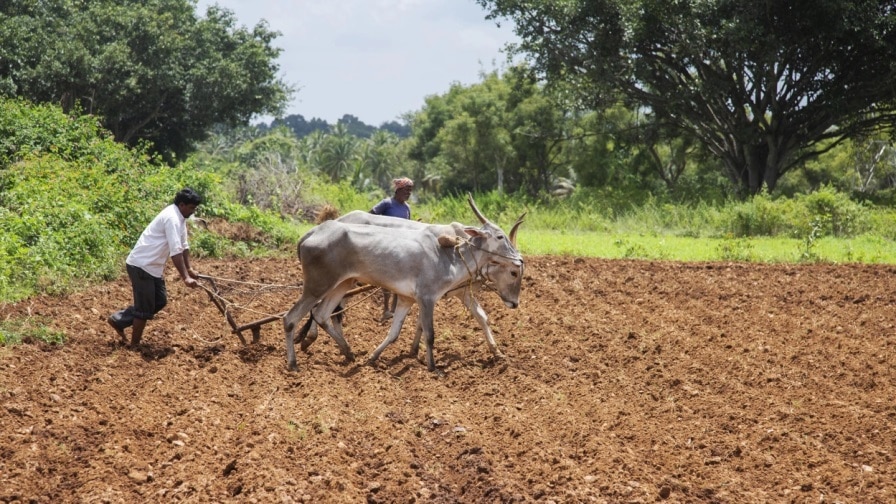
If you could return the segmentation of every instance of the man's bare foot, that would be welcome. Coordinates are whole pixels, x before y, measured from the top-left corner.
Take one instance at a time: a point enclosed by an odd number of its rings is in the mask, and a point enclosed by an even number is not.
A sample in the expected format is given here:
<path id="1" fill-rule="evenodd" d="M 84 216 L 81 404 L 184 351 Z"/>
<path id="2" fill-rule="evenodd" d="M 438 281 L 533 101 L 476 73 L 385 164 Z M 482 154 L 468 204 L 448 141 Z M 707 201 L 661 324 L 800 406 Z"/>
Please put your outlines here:
<path id="1" fill-rule="evenodd" d="M 114 329 L 116 333 L 119 337 L 122 344 L 127 345 L 130 343 L 126 337 L 124 332 L 115 322 L 111 317 L 107 318 L 107 323 Z"/>

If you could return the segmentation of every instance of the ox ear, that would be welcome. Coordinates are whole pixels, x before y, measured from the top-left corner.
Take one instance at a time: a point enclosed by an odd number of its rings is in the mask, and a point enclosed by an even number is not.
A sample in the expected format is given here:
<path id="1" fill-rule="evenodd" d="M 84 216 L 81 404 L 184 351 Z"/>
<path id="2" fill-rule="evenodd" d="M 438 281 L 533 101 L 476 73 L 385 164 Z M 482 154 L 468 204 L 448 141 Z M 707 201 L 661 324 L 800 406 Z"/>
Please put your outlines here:
<path id="1" fill-rule="evenodd" d="M 483 215 L 476 205 L 471 194 L 468 192 L 467 197 L 468 202 L 475 214 L 482 224 L 485 224 L 489 221 Z"/>
<path id="2" fill-rule="evenodd" d="M 524 218 L 528 212 L 524 212 L 517 220 L 512 227 L 509 236 L 510 241 L 513 246 L 516 247 L 516 236 L 519 226 L 524 222 Z"/>
<path id="3" fill-rule="evenodd" d="M 478 237 L 483 235 L 480 229 L 473 227 L 466 226 L 463 230 L 465 234 L 466 234 L 471 237 Z"/>

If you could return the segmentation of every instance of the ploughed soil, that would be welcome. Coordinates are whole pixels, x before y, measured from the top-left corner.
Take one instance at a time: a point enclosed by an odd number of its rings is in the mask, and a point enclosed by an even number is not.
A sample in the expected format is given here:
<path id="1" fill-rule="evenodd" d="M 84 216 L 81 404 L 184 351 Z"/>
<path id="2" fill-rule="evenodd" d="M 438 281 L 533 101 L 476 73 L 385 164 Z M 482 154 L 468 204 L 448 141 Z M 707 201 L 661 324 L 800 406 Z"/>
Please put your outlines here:
<path id="1" fill-rule="evenodd" d="M 30 342 L 0 350 L 0 502 L 404 502 L 437 503 L 470 502 L 880 503 L 896 501 L 896 266 L 691 263 L 528 257 L 520 309 L 508 310 L 493 292 L 479 294 L 505 358 L 493 358 L 478 326 L 456 299 L 442 301 L 437 308 L 435 355 L 441 375 L 429 372 L 423 362 L 408 353 L 413 334 L 410 320 L 398 341 L 371 367 L 364 358 L 384 337 L 389 325 L 379 323 L 380 293 L 354 295 L 347 311 L 346 336 L 359 358 L 348 364 L 325 333 L 298 359 L 299 371 L 287 372 L 281 322 L 262 324 L 257 344 L 247 329 L 242 343 L 212 299 L 222 302 L 238 325 L 285 312 L 299 295 L 300 266 L 295 259 L 193 260 L 199 272 L 218 278 L 215 299 L 202 289 L 189 289 L 168 270 L 170 304 L 148 326 L 141 348 L 124 348 L 103 320 L 131 300 L 127 276 L 68 296 L 32 299 L 0 309 L 2 318 L 32 317 L 67 335 L 63 345 Z"/>

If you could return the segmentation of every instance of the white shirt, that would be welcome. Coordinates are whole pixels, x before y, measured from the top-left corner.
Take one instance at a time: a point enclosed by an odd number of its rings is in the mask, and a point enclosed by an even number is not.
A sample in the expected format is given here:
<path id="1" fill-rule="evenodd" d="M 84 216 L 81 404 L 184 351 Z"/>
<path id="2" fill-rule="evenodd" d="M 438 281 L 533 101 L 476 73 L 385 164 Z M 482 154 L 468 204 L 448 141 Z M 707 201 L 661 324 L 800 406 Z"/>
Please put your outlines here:
<path id="1" fill-rule="evenodd" d="M 126 263 L 133 266 L 139 267 L 155 277 L 161 278 L 168 258 L 174 255 L 180 254 L 189 248 L 187 236 L 186 220 L 176 205 L 172 204 L 162 210 L 145 229 L 127 258 Z"/>

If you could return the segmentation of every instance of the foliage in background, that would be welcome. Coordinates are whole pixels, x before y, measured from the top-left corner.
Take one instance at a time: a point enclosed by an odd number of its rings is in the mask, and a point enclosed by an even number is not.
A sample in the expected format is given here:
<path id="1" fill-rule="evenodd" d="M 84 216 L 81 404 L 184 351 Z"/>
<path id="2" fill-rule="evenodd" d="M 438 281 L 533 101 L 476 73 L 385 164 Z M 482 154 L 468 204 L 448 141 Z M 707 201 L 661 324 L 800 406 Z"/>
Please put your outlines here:
<path id="1" fill-rule="evenodd" d="M 154 215 L 173 200 L 174 194 L 184 186 L 194 187 L 209 201 L 202 209 L 211 213 L 222 207 L 218 192 L 219 181 L 211 174 L 201 172 L 186 166 L 171 168 L 139 149 L 132 150 L 117 142 L 89 116 L 72 118 L 53 105 L 30 105 L 20 100 L 0 100 L 0 277 L 0 300 L 21 299 L 37 292 L 60 293 L 89 282 L 112 278 L 120 273 L 124 256 Z"/>
<path id="2" fill-rule="evenodd" d="M 261 132 L 252 128 L 218 131 L 187 161 L 172 169 L 142 148 L 129 149 L 116 142 L 91 116 L 70 117 L 54 106 L 29 104 L 20 100 L 0 100 L 0 300 L 16 300 L 38 293 L 57 293 L 122 274 L 121 262 L 148 221 L 185 185 L 196 189 L 206 198 L 197 215 L 209 227 L 192 226 L 191 248 L 198 257 L 249 256 L 295 252 L 295 244 L 324 204 L 334 205 L 342 212 L 366 210 L 391 191 L 383 187 L 391 173 L 406 158 L 409 143 L 380 132 L 365 140 L 354 138 L 348 168 L 334 178 L 318 162 L 328 144 L 349 138 L 339 131 L 297 139 L 284 128 Z M 583 164 L 574 165 L 586 174 L 603 170 L 603 185 L 560 192 L 530 192 L 521 185 L 515 193 L 493 189 L 475 194 L 477 204 L 487 217 L 507 229 L 524 211 L 528 215 L 519 235 L 522 250 L 607 257 L 702 260 L 889 261 L 896 233 L 896 216 L 891 208 L 878 206 L 847 181 L 849 170 L 838 164 L 828 170 L 846 185 L 823 184 L 807 175 L 800 183 L 806 186 L 791 195 L 762 193 L 749 199 L 727 198 L 709 178 L 712 171 L 696 167 L 679 174 L 673 188 L 650 173 L 650 162 L 627 173 L 623 159 L 637 159 L 621 142 L 629 116 L 619 109 L 612 125 L 591 114 L 576 123 L 563 154 L 596 158 L 593 172 Z M 420 179 L 413 198 L 413 217 L 432 222 L 477 223 L 462 191 L 444 191 Z M 677 147 L 671 145 L 663 156 L 670 155 Z"/>
<path id="3" fill-rule="evenodd" d="M 60 104 L 67 113 L 80 109 L 97 117 L 118 141 L 134 146 L 149 141 L 152 149 L 169 160 L 182 159 L 214 124 L 245 125 L 254 114 L 278 114 L 287 102 L 293 90 L 277 78 L 279 50 L 271 45 L 276 36 L 263 21 L 251 29 L 237 26 L 234 13 L 216 6 L 209 7 L 205 17 L 197 17 L 195 0 L 92 0 L 88 2 L 61 0 L 5 0 L 0 3 L 0 96 L 26 98 L 34 102 Z"/>
<path id="4" fill-rule="evenodd" d="M 520 213 L 527 212 L 525 228 L 563 230 L 567 232 L 613 232 L 623 234 L 631 233 L 688 237 L 776 237 L 799 238 L 805 236 L 816 227 L 815 233 L 820 237 L 851 238 L 870 233 L 896 240 L 896 211 L 857 203 L 846 195 L 826 186 L 818 191 L 792 198 L 771 198 L 766 195 L 759 195 L 745 202 L 735 200 L 719 205 L 705 203 L 683 204 L 660 198 L 650 197 L 640 200 L 608 191 L 577 191 L 573 196 L 560 200 L 546 200 L 494 192 L 475 195 L 476 203 L 487 217 L 502 225 L 512 224 Z M 413 214 L 426 221 L 439 222 L 454 220 L 466 223 L 476 223 L 464 196 L 453 196 L 415 206 Z"/>
<path id="5" fill-rule="evenodd" d="M 634 110 L 649 110 L 648 122 L 667 132 L 663 137 L 697 140 L 720 161 L 723 172 L 743 195 L 775 190 L 780 177 L 842 141 L 889 131 L 896 116 L 896 87 L 890 85 L 896 75 L 896 67 L 888 63 L 896 57 L 896 12 L 893 1 L 787 1 L 745 0 L 733 2 L 622 0 L 539 1 L 519 0 L 478 0 L 492 19 L 509 20 L 520 41 L 513 48 L 515 53 L 529 58 L 534 70 L 552 86 L 571 91 L 587 110 L 599 110 L 623 98 Z"/>
<path id="6" fill-rule="evenodd" d="M 722 159 L 703 148 L 693 137 L 653 121 L 644 110 L 633 111 L 627 103 L 615 102 L 599 110 L 579 110 L 568 103 L 573 91 L 542 86 L 524 64 L 481 75 L 481 83 L 451 86 L 447 94 L 428 96 L 421 111 L 407 114 L 411 135 L 404 138 L 383 130 L 354 132 L 347 121 L 333 126 L 318 123 L 313 130 L 300 135 L 294 128 L 303 125 L 294 121 L 275 127 L 216 129 L 208 140 L 199 145 L 195 158 L 204 167 L 220 174 L 237 201 L 278 212 L 285 216 L 308 215 L 313 180 L 346 183 L 361 194 L 388 194 L 390 179 L 407 174 L 416 181 L 415 198 L 424 203 L 449 195 L 495 191 L 538 200 L 567 197 L 576 191 L 621 197 L 633 202 L 655 200 L 693 208 L 703 204 L 715 206 L 737 199 L 747 201 L 725 175 Z M 770 194 L 775 197 L 808 193 L 828 185 L 865 202 L 888 202 L 896 192 L 896 160 L 884 139 L 879 136 L 823 144 L 828 154 L 798 166 Z"/>
<path id="7" fill-rule="evenodd" d="M 733 236 L 803 236 L 811 232 L 820 236 L 851 237 L 870 231 L 872 222 L 872 212 L 868 206 L 852 201 L 848 195 L 838 192 L 830 186 L 825 186 L 819 190 L 808 194 L 799 194 L 792 198 L 771 199 L 767 194 L 760 194 L 748 201 L 732 204 L 727 212 L 725 224 Z"/>

